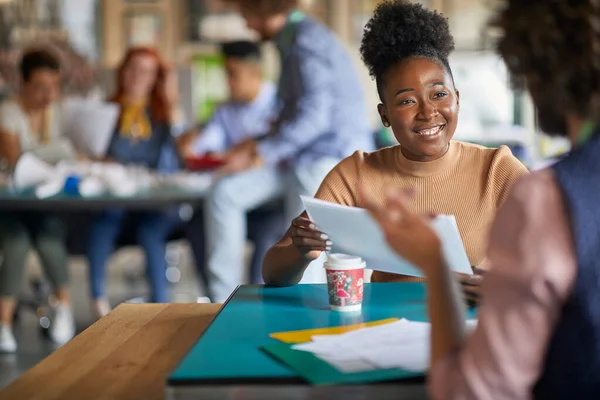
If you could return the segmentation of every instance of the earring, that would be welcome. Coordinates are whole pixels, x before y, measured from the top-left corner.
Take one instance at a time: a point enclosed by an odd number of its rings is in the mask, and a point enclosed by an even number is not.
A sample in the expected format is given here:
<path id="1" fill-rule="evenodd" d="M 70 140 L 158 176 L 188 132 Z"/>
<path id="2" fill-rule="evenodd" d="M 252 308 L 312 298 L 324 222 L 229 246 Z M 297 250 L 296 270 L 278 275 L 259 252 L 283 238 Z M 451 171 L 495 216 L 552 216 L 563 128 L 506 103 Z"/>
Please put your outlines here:
<path id="1" fill-rule="evenodd" d="M 390 127 L 390 123 L 387 121 L 386 121 L 383 123 L 384 127 Z"/>

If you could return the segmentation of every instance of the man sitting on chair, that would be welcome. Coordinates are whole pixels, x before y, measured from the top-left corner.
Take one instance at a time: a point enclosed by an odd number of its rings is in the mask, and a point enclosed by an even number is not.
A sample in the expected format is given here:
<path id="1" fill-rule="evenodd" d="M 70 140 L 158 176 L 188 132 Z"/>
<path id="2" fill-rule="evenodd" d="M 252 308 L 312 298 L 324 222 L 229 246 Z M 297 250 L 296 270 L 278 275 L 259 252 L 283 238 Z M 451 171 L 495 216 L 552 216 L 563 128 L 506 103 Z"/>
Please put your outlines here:
<path id="1" fill-rule="evenodd" d="M 224 60 L 230 99 L 218 107 L 210 120 L 200 132 L 192 132 L 182 135 L 178 141 L 179 152 L 184 159 L 209 153 L 224 153 L 232 147 L 246 140 L 262 134 L 269 129 L 272 117 L 276 109 L 276 88 L 273 83 L 263 80 L 262 74 L 260 46 L 256 43 L 247 41 L 236 41 L 223 44 L 221 50 Z M 265 210 L 249 215 L 250 222 L 249 233 L 255 245 L 252 264 L 251 279 L 253 283 L 261 283 L 260 264 L 265 253 L 276 242 L 285 229 L 282 213 Z M 204 235 L 198 234 L 204 230 L 201 210 L 197 210 L 187 227 L 187 235 L 193 251 L 199 272 L 206 285 L 208 280 L 204 267 L 206 261 Z"/>
<path id="2" fill-rule="evenodd" d="M 230 99 L 218 107 L 214 114 L 201 133 L 193 132 L 183 135 L 179 140 L 179 151 L 183 158 L 210 153 L 223 153 L 231 148 L 247 139 L 263 134 L 269 128 L 276 104 L 276 89 L 273 83 L 263 80 L 262 75 L 260 47 L 257 43 L 246 41 L 236 41 L 223 44 L 221 50 L 224 60 Z"/>

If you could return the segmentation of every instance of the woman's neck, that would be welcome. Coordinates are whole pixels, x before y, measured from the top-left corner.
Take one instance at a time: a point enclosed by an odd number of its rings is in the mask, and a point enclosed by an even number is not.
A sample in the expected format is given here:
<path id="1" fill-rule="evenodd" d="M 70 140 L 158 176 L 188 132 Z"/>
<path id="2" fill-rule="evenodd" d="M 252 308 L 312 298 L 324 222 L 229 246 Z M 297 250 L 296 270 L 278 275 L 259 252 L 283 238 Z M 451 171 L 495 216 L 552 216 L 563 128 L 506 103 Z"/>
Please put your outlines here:
<path id="1" fill-rule="evenodd" d="M 22 109 L 26 114 L 33 115 L 44 113 L 47 108 L 48 107 L 42 107 L 34 105 L 34 104 L 25 97 L 27 96 L 20 95 L 19 98 L 19 102 Z"/>
<path id="2" fill-rule="evenodd" d="M 427 156 L 417 155 L 406 150 L 406 148 L 402 147 L 401 148 L 402 153 L 404 157 L 411 161 L 418 162 L 431 162 L 439 159 L 443 157 L 448 151 L 450 147 L 450 143 L 449 142 L 444 151 L 438 154 L 431 156 Z"/>
<path id="3" fill-rule="evenodd" d="M 425 177 L 435 175 L 452 169 L 458 160 L 459 154 L 459 149 L 456 143 L 451 142 L 448 147 L 447 151 L 440 157 L 437 157 L 428 161 L 416 161 L 409 158 L 402 152 L 402 146 L 397 146 L 399 149 L 399 154 L 397 158 L 397 166 L 401 172 L 418 177 Z"/>

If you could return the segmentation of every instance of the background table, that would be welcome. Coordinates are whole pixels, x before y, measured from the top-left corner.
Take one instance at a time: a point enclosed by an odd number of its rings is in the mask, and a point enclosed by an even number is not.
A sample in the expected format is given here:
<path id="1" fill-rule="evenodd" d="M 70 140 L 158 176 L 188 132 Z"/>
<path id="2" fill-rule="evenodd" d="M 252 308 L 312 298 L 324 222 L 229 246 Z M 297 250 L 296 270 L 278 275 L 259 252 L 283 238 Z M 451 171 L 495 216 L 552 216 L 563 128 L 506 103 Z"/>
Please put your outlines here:
<path id="1" fill-rule="evenodd" d="M 167 305 L 149 304 L 140 305 L 124 304 L 83 332 L 22 376 L 0 393 L 0 400 L 44 400 L 149 399 L 164 399 L 164 385 L 165 379 L 214 318 L 220 306 L 215 304 L 171 304 Z"/>
<path id="2" fill-rule="evenodd" d="M 0 187 L 0 210 L 18 211 L 46 211 L 63 212 L 97 210 L 116 208 L 135 210 L 159 209 L 184 204 L 189 204 L 193 205 L 201 203 L 206 194 L 204 190 L 186 190 L 174 188 L 164 188 L 145 191 L 129 197 L 119 197 L 106 195 L 90 198 L 83 198 L 79 196 L 71 196 L 62 194 L 46 199 L 38 199 L 32 192 L 14 193 Z"/>

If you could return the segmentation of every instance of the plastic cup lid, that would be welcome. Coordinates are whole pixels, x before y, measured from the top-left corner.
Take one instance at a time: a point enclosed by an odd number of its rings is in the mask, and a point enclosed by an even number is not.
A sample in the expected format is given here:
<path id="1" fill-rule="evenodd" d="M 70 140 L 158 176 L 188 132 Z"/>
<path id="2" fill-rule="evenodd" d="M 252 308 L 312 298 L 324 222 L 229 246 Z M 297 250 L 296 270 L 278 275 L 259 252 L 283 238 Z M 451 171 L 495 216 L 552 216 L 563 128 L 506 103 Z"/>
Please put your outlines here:
<path id="1" fill-rule="evenodd" d="M 325 268 L 332 269 L 354 269 L 365 268 L 366 264 L 360 257 L 354 256 L 338 253 L 328 254 L 327 260 L 324 265 Z"/>

